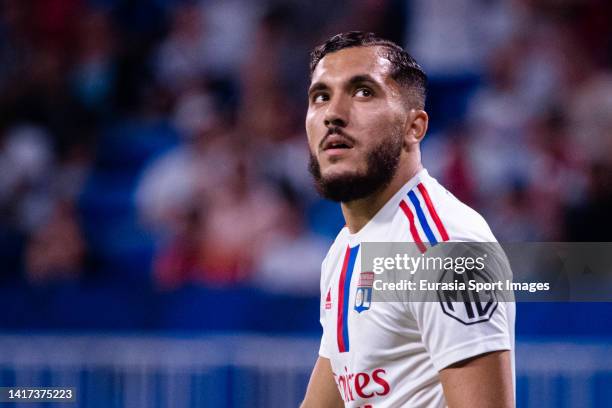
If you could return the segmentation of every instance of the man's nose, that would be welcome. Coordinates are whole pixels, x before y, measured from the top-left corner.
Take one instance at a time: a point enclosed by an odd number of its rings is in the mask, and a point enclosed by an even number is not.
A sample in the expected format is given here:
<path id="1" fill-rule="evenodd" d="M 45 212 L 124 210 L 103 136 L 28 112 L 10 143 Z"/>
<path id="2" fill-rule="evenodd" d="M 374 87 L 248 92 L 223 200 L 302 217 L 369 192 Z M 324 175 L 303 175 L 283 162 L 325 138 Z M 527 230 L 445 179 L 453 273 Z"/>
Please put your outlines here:
<path id="1" fill-rule="evenodd" d="M 326 127 L 346 127 L 348 123 L 349 110 L 347 102 L 341 97 L 337 97 L 329 101 L 325 115 L 324 119 L 324 123 Z"/>

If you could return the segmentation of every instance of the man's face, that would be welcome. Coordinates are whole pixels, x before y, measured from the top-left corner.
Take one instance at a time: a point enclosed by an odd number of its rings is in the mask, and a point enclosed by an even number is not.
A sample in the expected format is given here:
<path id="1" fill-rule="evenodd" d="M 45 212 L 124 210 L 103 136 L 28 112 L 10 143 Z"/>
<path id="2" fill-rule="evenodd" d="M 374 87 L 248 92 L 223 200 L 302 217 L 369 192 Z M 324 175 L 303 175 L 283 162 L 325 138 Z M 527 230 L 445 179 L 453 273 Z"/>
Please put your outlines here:
<path id="1" fill-rule="evenodd" d="M 320 192 L 327 198 L 337 201 L 347 202 L 368 196 L 389 183 L 397 170 L 403 144 L 403 137 L 407 116 L 402 98 L 400 85 L 390 77 L 391 64 L 380 52 L 380 46 L 347 48 L 327 55 L 319 62 L 313 73 L 309 94 L 309 105 L 306 120 L 306 128 L 311 156 L 310 168 Z"/>

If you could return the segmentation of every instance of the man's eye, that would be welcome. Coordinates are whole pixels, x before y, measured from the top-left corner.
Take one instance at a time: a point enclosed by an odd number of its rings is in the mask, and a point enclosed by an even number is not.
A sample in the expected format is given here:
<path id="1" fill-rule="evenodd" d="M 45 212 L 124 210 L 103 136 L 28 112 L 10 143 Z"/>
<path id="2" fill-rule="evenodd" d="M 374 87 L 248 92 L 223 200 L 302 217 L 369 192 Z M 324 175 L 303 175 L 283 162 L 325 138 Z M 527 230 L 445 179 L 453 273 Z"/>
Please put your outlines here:
<path id="1" fill-rule="evenodd" d="M 329 99 L 328 95 L 323 93 L 317 93 L 319 94 L 314 94 L 312 97 L 312 102 L 314 103 L 318 103 L 326 101 Z"/>
<path id="2" fill-rule="evenodd" d="M 372 96 L 372 93 L 370 89 L 366 88 L 360 88 L 355 92 L 355 96 L 364 97 L 368 97 Z"/>

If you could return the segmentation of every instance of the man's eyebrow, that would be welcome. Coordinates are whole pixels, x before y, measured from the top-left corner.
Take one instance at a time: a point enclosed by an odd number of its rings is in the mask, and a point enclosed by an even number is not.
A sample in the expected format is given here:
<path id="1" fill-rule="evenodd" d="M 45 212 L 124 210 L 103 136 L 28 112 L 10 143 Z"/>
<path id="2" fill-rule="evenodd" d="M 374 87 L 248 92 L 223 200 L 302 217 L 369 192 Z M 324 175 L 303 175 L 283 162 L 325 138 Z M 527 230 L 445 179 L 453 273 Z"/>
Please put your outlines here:
<path id="1" fill-rule="evenodd" d="M 325 83 L 321 82 L 315 82 L 309 87 L 308 92 L 309 95 L 316 91 L 318 91 L 328 89 L 328 87 Z"/>
<path id="2" fill-rule="evenodd" d="M 363 83 L 369 83 L 374 85 L 378 85 L 378 82 L 371 76 L 367 74 L 359 74 L 361 75 L 356 75 L 350 78 L 347 83 L 347 86 L 350 87 Z M 307 91 L 309 95 L 317 91 L 326 90 L 330 88 L 323 82 L 314 82 Z"/>
<path id="3" fill-rule="evenodd" d="M 348 82 L 349 85 L 353 85 L 366 82 L 371 83 L 376 85 L 378 83 L 377 82 L 374 78 L 367 74 L 363 74 L 361 75 L 357 75 L 352 77 Z"/>

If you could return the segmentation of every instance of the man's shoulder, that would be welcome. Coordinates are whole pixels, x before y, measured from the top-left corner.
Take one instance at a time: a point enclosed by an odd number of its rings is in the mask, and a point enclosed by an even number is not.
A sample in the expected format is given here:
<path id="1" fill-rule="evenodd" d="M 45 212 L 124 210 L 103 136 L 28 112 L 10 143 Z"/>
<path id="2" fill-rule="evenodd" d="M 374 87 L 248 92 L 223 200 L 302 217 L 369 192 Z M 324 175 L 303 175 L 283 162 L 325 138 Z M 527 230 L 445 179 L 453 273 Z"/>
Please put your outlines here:
<path id="1" fill-rule="evenodd" d="M 323 265 L 325 265 L 326 260 L 331 256 L 344 249 L 346 249 L 347 242 L 348 230 L 346 224 L 338 233 L 334 239 L 334 240 L 330 246 L 326 255 L 323 261 Z"/>
<path id="2" fill-rule="evenodd" d="M 399 206 L 396 221 L 408 224 L 408 229 L 413 240 L 425 242 L 462 241 L 493 242 L 495 238 L 484 218 L 476 211 L 458 199 L 434 178 L 426 174 L 404 194 Z"/>
<path id="3" fill-rule="evenodd" d="M 492 242 L 496 240 L 488 224 L 482 215 L 456 197 L 435 179 L 430 176 L 422 182 L 423 189 L 427 191 L 431 205 L 437 213 L 440 220 L 447 232 L 449 241 L 467 241 Z"/>

